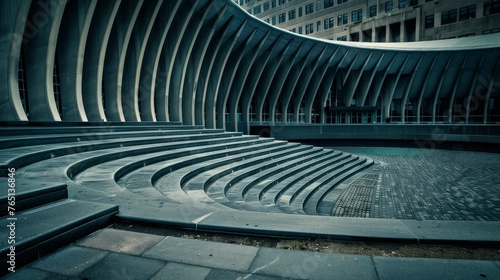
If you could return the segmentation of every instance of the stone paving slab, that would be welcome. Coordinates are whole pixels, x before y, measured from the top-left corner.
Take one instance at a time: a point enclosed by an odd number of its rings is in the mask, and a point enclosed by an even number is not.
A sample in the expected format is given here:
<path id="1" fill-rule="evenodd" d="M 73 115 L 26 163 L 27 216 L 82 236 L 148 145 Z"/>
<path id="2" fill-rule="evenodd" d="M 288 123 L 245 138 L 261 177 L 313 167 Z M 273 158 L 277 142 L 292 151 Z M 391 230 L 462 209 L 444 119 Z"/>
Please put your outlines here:
<path id="1" fill-rule="evenodd" d="M 203 267 L 196 266 L 183 264 L 179 263 L 170 262 L 157 272 L 150 280 L 162 280 L 166 279 L 185 280 L 204 280 L 211 273 L 211 269 Z"/>
<path id="2" fill-rule="evenodd" d="M 41 270 L 49 272 L 61 274 L 67 276 L 76 276 L 83 272 L 86 269 L 103 259 L 110 252 L 90 248 L 86 248 L 75 246 L 68 246 L 46 257 L 41 259 L 33 264 L 32 267 Z"/>
<path id="3" fill-rule="evenodd" d="M 124 253 L 132 255 L 140 255 L 142 254 L 164 239 L 164 237 L 155 235 L 133 232 L 122 231 L 110 229 L 103 229 L 92 234 L 80 240 L 75 244 L 82 246 L 95 248 L 120 253 Z"/>
<path id="4" fill-rule="evenodd" d="M 460 280 L 481 279 L 496 280 L 500 279 L 500 268 L 496 266 L 493 262 L 482 261 L 464 260 L 427 259 L 417 258 L 400 258 L 378 257 L 373 257 L 374 263 L 376 267 L 378 274 L 380 280 L 400 279 L 411 280 L 436 280 L 449 279 Z"/>
<path id="5" fill-rule="evenodd" d="M 89 268 L 78 276 L 82 279 L 133 279 L 135 280 L 148 279 L 155 275 L 166 263 L 162 261 L 123 254 L 115 253 L 111 253 L 95 265 Z"/>
<path id="6" fill-rule="evenodd" d="M 171 237 L 166 238 L 142 255 L 146 257 L 195 265 L 243 272 L 247 271 L 258 251 L 258 248 L 249 246 L 237 245 L 196 240 Z"/>
<path id="7" fill-rule="evenodd" d="M 324 253 L 315 252 L 297 251 L 284 250 L 269 248 L 261 248 L 250 269 L 250 273 L 260 273 L 268 275 L 273 275 L 282 278 L 311 279 L 337 279 L 341 280 L 358 279 L 377 279 L 371 258 L 367 256 Z"/>
<path id="8" fill-rule="evenodd" d="M 49 279 L 50 276 L 51 278 L 51 274 L 47 272 L 36 269 L 29 267 L 23 267 L 15 272 L 7 275 L 1 279 L 8 280 L 26 279 L 33 280 L 42 280 Z"/>
<path id="9" fill-rule="evenodd" d="M 221 270 L 213 269 L 210 273 L 204 280 L 218 280 L 225 279 L 246 280 L 281 280 L 284 278 L 279 277 L 275 277 L 264 275 L 243 273 L 225 270 Z M 292 278 L 288 278 L 286 279 L 290 279 Z"/>

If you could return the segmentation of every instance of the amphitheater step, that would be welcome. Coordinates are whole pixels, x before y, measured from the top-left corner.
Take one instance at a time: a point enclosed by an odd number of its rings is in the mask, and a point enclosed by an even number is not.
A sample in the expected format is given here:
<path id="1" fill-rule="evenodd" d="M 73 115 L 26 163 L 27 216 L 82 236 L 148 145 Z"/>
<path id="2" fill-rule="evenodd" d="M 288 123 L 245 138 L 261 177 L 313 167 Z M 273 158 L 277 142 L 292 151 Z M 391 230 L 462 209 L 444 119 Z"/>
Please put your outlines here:
<path id="1" fill-rule="evenodd" d="M 15 253 L 15 263 L 16 267 L 22 266 L 43 256 L 57 249 L 89 234 L 107 225 L 112 217 L 118 213 L 118 206 L 98 203 L 66 199 L 61 201 L 52 203 L 18 213 L 13 217 L 7 217 L 0 219 L 1 225 L 9 225 L 7 228 L 9 234 L 4 234 L 0 235 L 0 244 L 2 244 L 0 251 L 2 258 L 0 261 L 0 273 L 4 273 L 8 272 L 7 267 L 11 252 Z M 15 239 L 15 244 L 11 242 Z"/>
<path id="2" fill-rule="evenodd" d="M 0 196 L 0 208 L 7 210 L 10 202 L 14 206 L 15 212 L 18 212 L 60 200 L 68 197 L 67 187 L 66 184 L 46 183 L 27 180 L 14 181 L 14 187 L 10 197 L 6 190 L 3 196 Z M 0 211 L 0 217 L 8 215 L 8 211 Z"/>

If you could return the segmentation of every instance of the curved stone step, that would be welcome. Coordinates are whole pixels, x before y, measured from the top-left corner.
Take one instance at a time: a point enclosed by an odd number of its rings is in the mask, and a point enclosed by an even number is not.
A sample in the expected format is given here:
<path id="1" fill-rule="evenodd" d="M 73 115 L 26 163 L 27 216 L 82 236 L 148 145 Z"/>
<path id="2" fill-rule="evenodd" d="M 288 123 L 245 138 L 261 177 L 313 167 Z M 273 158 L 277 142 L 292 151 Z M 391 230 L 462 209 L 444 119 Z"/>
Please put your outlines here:
<path id="1" fill-rule="evenodd" d="M 290 208 L 294 201 L 301 193 L 305 189 L 309 188 L 311 184 L 318 185 L 317 181 L 329 174 L 333 173 L 344 165 L 356 160 L 356 158 L 349 154 L 343 154 L 338 158 L 336 158 L 329 161 L 322 165 L 310 170 L 309 171 L 306 176 L 302 176 L 298 178 L 287 184 L 288 188 L 277 197 L 276 201 L 276 205 L 282 212 L 287 213 L 296 213 L 305 214 L 299 210 L 302 208 L 293 207 L 293 210 Z"/>
<path id="2" fill-rule="evenodd" d="M 86 175 L 79 175 L 87 169 L 95 169 L 107 170 L 98 166 L 112 161 L 120 161 L 121 166 L 114 174 L 113 179 L 118 180 L 130 170 L 171 158 L 184 154 L 192 154 L 193 148 L 197 151 L 201 148 L 206 148 L 212 146 L 217 147 L 221 144 L 236 144 L 249 140 L 256 139 L 256 137 L 229 137 L 225 137 L 180 141 L 175 141 L 171 143 L 162 143 L 151 145 L 137 146 L 133 148 L 123 148 L 111 150 L 109 149 L 105 152 L 98 153 L 92 157 L 86 157 L 82 156 L 80 160 L 68 167 L 67 173 L 70 178 L 77 176 L 81 178 Z"/>
<path id="3" fill-rule="evenodd" d="M 169 198 L 175 197 L 175 201 L 182 201 L 186 199 L 190 201 L 194 200 L 181 188 L 184 183 L 198 174 L 223 165 L 239 161 L 245 158 L 251 158 L 284 150 L 288 147 L 287 142 L 278 141 L 274 141 L 269 144 L 249 147 L 247 151 L 243 153 L 228 154 L 224 157 L 201 162 L 184 167 L 161 177 L 154 181 L 154 186 Z M 202 197 L 206 200 L 200 200 L 200 202 L 211 205 L 216 204 L 205 195 Z M 218 207 L 227 208 L 219 204 L 218 203 Z"/>
<path id="4" fill-rule="evenodd" d="M 199 129 L 195 130 L 193 129 L 173 130 L 158 129 L 156 130 L 137 131 L 111 132 L 101 132 L 69 133 L 34 135 L 24 135 L 0 137 L 0 150 L 14 148 L 41 145 L 45 145 L 67 143 L 84 143 L 88 141 L 104 140 L 108 139 L 133 138 L 137 138 L 161 136 L 172 136 L 181 135 L 222 133 L 225 131 L 218 129 Z"/>
<path id="5" fill-rule="evenodd" d="M 261 170 L 274 166 L 302 155 L 303 152 L 312 148 L 311 146 L 297 145 L 294 147 L 287 147 L 287 149 L 276 152 L 237 161 L 198 173 L 196 176 L 191 178 L 188 182 L 184 182 L 181 186 L 187 194 L 194 198 L 199 198 L 205 200 L 207 195 L 211 201 L 218 202 L 211 197 L 216 194 L 212 191 L 212 196 L 208 194 L 210 188 L 214 182 L 218 181 L 231 174 L 237 173 L 243 170 L 247 176 L 252 176 Z M 219 195 L 220 196 L 225 197 L 224 190 L 222 190 Z"/>
<path id="6" fill-rule="evenodd" d="M 293 154 L 280 159 L 279 161 L 275 161 L 268 163 L 250 167 L 237 171 L 227 175 L 210 185 L 206 192 L 213 200 L 230 207 L 237 208 L 243 201 L 242 192 L 245 186 L 254 185 L 263 180 L 269 180 L 271 176 L 277 174 L 281 175 L 292 168 L 298 165 L 316 157 L 319 157 L 324 150 L 320 148 L 313 147 L 299 154 Z"/>
<path id="7" fill-rule="evenodd" d="M 223 135 L 227 137 L 236 136 L 241 136 L 241 133 L 228 133 L 202 134 L 199 133 L 191 135 L 161 136 L 156 137 L 134 138 L 129 138 L 102 140 L 87 141 L 80 143 L 65 143 L 34 146 L 21 147 L 4 150 L 0 150 L 0 158 L 3 160 L 0 163 L 0 168 L 5 173 L 7 167 L 13 167 L 17 169 L 30 164 L 57 157 L 90 151 L 112 149 L 110 148 L 126 147 L 157 143 L 165 143 L 193 139 L 207 139 Z"/>
<path id="8" fill-rule="evenodd" d="M 281 183 L 309 168 L 315 166 L 324 162 L 342 155 L 342 152 L 336 152 L 330 149 L 331 153 L 326 153 L 320 157 L 311 159 L 308 161 L 294 167 L 289 170 L 278 176 L 274 176 L 266 183 L 257 188 L 253 188 L 244 193 L 245 200 L 248 202 L 252 201 L 251 197 L 255 196 L 262 205 L 267 207 L 270 206 L 274 206 L 275 204 L 276 195 L 284 190 L 279 188 Z"/>
<path id="9" fill-rule="evenodd" d="M 333 190 L 337 186 L 348 178 L 353 176 L 359 173 L 371 165 L 374 162 L 368 162 L 367 159 L 361 158 L 355 162 L 345 166 L 341 172 L 343 172 L 327 179 L 319 185 L 306 196 L 302 199 L 301 203 L 301 207 L 306 214 L 311 215 L 318 215 L 318 206 L 327 193 Z M 331 216 L 331 209 L 329 212 Z M 333 208 L 333 202 L 332 204 L 332 210 Z"/>

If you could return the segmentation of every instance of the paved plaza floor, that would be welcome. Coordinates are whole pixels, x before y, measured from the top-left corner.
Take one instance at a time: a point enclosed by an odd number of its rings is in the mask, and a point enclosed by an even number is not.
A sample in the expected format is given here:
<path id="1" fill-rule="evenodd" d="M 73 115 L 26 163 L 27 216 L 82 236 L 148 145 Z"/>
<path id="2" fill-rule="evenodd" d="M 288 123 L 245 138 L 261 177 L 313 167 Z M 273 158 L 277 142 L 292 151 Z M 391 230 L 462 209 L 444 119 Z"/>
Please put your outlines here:
<path id="1" fill-rule="evenodd" d="M 387 147 L 333 147 L 339 150 L 374 159 L 378 163 L 368 170 L 362 185 L 373 188 L 373 193 L 369 218 L 429 220 L 500 221 L 500 154 L 470 151 Z M 357 185 L 355 181 L 350 187 Z M 359 199 L 354 196 L 353 201 Z"/>

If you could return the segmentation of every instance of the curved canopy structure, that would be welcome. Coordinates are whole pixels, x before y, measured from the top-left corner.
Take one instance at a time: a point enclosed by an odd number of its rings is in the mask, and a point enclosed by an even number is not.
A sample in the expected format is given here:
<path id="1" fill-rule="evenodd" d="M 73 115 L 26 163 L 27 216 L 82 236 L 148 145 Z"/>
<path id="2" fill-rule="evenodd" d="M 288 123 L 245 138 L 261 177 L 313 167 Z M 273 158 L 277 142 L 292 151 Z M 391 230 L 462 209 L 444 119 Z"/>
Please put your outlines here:
<path id="1" fill-rule="evenodd" d="M 105 1 L 101 0 L 73 1 L 53 0 L 25 1 L 7 0 L 0 3 L 2 23 L 0 33 L 0 74 L 5 82 L 1 87 L 0 121 L 111 121 L 126 122 L 151 121 L 156 122 L 172 121 L 247 132 L 252 122 L 361 123 L 392 121 L 420 123 L 450 122 L 481 123 L 496 121 L 492 116 L 499 102 L 491 102 L 499 95 L 495 88 L 500 77 L 500 34 L 435 41 L 407 43 L 379 43 L 337 42 L 314 39 L 278 29 L 248 14 L 231 0 L 147 1 L 123 0 Z"/>

